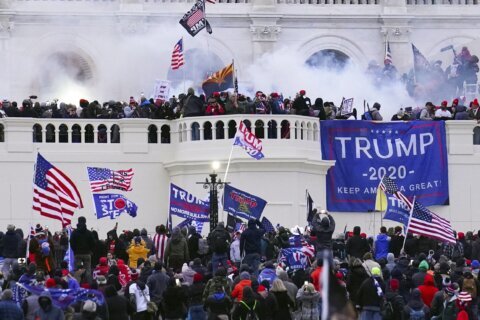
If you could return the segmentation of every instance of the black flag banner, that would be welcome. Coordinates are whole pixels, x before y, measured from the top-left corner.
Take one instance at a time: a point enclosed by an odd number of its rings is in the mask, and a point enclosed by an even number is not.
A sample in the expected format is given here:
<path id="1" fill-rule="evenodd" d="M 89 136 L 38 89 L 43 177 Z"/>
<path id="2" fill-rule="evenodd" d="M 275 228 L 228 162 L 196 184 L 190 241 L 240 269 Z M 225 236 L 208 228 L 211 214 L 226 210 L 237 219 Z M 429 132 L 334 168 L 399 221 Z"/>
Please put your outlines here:
<path id="1" fill-rule="evenodd" d="M 187 31 L 192 37 L 193 37 L 202 30 L 206 28 L 208 33 L 212 34 L 212 30 L 208 22 L 205 17 L 205 0 L 198 0 L 194 5 L 182 18 L 179 22 Z"/>

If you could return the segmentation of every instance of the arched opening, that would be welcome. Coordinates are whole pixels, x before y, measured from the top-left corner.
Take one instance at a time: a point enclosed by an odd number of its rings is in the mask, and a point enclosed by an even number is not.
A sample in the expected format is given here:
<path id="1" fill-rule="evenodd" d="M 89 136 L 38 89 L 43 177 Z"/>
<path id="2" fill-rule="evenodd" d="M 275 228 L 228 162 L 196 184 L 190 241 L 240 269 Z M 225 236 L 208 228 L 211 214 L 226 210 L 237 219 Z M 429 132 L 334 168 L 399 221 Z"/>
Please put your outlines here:
<path id="1" fill-rule="evenodd" d="M 148 143 L 152 143 L 154 144 L 158 143 L 158 130 L 157 126 L 152 124 L 148 128 Z"/>
<path id="2" fill-rule="evenodd" d="M 290 124 L 288 120 L 283 120 L 281 123 L 281 139 L 290 139 Z"/>
<path id="3" fill-rule="evenodd" d="M 85 143 L 93 143 L 94 141 L 94 127 L 92 125 L 88 124 L 85 127 L 85 137 L 84 139 Z"/>
<path id="4" fill-rule="evenodd" d="M 163 125 L 161 128 L 161 143 L 164 144 L 169 144 L 170 142 L 170 126 L 166 125 Z"/>
<path id="5" fill-rule="evenodd" d="M 307 140 L 309 140 L 309 141 L 313 140 L 313 134 L 312 125 L 309 121 L 307 124 Z"/>
<path id="6" fill-rule="evenodd" d="M 303 140 L 307 137 L 305 137 L 305 133 L 306 127 L 305 122 L 302 122 L 301 124 L 300 139 Z"/>
<path id="7" fill-rule="evenodd" d="M 55 143 L 55 126 L 52 124 L 48 124 L 46 127 L 46 142 L 49 143 Z"/>
<path id="8" fill-rule="evenodd" d="M 72 143 L 80 143 L 81 141 L 81 129 L 80 125 L 76 124 L 75 123 L 72 127 Z"/>
<path id="9" fill-rule="evenodd" d="M 208 121 L 203 124 L 203 140 L 212 140 L 212 123 Z"/>
<path id="10" fill-rule="evenodd" d="M 307 59 L 306 63 L 308 66 L 320 69 L 339 70 L 343 70 L 349 62 L 350 57 L 344 53 L 340 51 L 332 49 L 325 49 L 317 52 L 313 54 Z"/>
<path id="11" fill-rule="evenodd" d="M 102 124 L 100 124 L 97 129 L 97 142 L 100 143 L 107 143 L 107 129 L 106 125 Z"/>
<path id="12" fill-rule="evenodd" d="M 249 132 L 250 131 L 251 133 L 252 129 L 251 131 L 251 125 L 252 127 L 250 120 L 243 120 L 244 125 L 245 125 Z"/>
<path id="13" fill-rule="evenodd" d="M 42 126 L 39 124 L 35 124 L 33 127 L 33 142 L 37 142 L 41 143 L 42 141 Z"/>
<path id="14" fill-rule="evenodd" d="M 167 76 L 167 80 L 171 81 L 171 87 L 178 87 L 186 80 L 196 84 L 201 84 L 205 79 L 205 75 L 210 75 L 219 70 L 225 66 L 220 57 L 213 52 L 196 48 L 195 48 L 184 51 L 184 61 L 185 65 L 182 67 L 183 71 L 179 72 L 170 68 Z M 197 96 L 198 95 L 204 92 L 199 85 L 196 89 L 195 87 Z"/>
<path id="15" fill-rule="evenodd" d="M 319 124 L 315 123 L 313 125 L 313 139 L 314 141 L 318 141 L 319 139 L 319 132 L 318 125 Z"/>
<path id="16" fill-rule="evenodd" d="M 478 126 L 474 128 L 473 133 L 474 131 L 473 140 L 473 144 L 476 145 L 480 145 L 480 127 Z"/>
<path id="17" fill-rule="evenodd" d="M 237 128 L 236 122 L 233 120 L 232 120 L 228 122 L 228 138 L 230 139 L 234 138 L 236 134 Z"/>
<path id="18" fill-rule="evenodd" d="M 295 123 L 295 137 L 293 137 L 297 140 L 299 138 L 300 124 L 297 120 Z"/>
<path id="19" fill-rule="evenodd" d="M 120 143 L 120 128 L 117 124 L 113 124 L 115 125 L 112 125 L 110 129 L 111 129 L 110 136 L 110 142 L 113 143 Z"/>
<path id="20" fill-rule="evenodd" d="M 224 139 L 224 123 L 223 121 L 220 121 L 216 122 L 216 139 Z"/>
<path id="21" fill-rule="evenodd" d="M 277 122 L 274 120 L 272 120 L 268 122 L 268 138 L 271 139 L 277 139 Z"/>
<path id="22" fill-rule="evenodd" d="M 195 122 L 191 124 L 191 139 L 192 141 L 196 141 L 200 140 L 200 126 L 198 122 Z"/>
<path id="23" fill-rule="evenodd" d="M 265 137 L 264 132 L 264 122 L 261 120 L 257 120 L 255 123 L 255 134 L 257 138 L 262 139 Z"/>
<path id="24" fill-rule="evenodd" d="M 68 143 L 68 129 L 67 125 L 63 124 L 62 123 L 59 127 L 59 143 Z"/>
<path id="25" fill-rule="evenodd" d="M 3 124 L 0 124 L 0 142 L 5 142 L 4 129 L 4 128 Z"/>
<path id="26" fill-rule="evenodd" d="M 71 102 L 72 96 L 76 96 L 86 88 L 93 84 L 93 69 L 88 57 L 81 53 L 71 50 L 61 50 L 50 55 L 43 61 L 39 64 L 41 67 L 32 87 L 34 92 L 42 96 L 53 96 Z M 58 88 L 62 88 L 61 92 Z"/>

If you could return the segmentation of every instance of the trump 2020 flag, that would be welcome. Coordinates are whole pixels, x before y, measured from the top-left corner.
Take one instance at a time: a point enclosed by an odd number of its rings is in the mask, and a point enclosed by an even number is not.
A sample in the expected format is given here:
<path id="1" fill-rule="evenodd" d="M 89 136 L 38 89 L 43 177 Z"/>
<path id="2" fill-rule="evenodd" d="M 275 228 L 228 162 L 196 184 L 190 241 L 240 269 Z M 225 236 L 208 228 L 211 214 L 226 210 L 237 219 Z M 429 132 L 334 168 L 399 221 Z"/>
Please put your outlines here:
<path id="1" fill-rule="evenodd" d="M 262 141 L 258 138 L 251 132 L 248 129 L 242 121 L 241 121 L 238 129 L 234 138 L 234 144 L 244 148 L 248 155 L 258 160 L 264 158 L 262 151 L 263 146 L 262 145 Z"/>
<path id="2" fill-rule="evenodd" d="M 170 189 L 170 210 L 168 214 L 191 220 L 194 220 L 198 222 L 209 222 L 209 209 L 210 211 L 209 203 L 202 200 L 185 190 L 177 186 L 172 183 Z"/>
<path id="3" fill-rule="evenodd" d="M 408 205 L 403 201 L 400 200 L 391 194 L 386 197 L 387 201 L 386 212 L 385 211 L 384 219 L 390 220 L 394 221 L 399 222 L 407 226 L 409 218 L 410 213 L 410 209 Z"/>
<path id="4" fill-rule="evenodd" d="M 303 252 L 301 247 L 292 247 L 294 248 L 289 248 L 283 249 L 281 250 L 279 258 L 279 262 L 282 262 L 287 265 L 291 269 L 295 270 L 300 269 L 305 269 L 308 265 L 309 263 L 307 255 Z"/>
<path id="5" fill-rule="evenodd" d="M 264 199 L 241 190 L 235 188 L 229 185 L 225 185 L 224 200 L 224 211 L 228 212 L 234 216 L 245 219 L 259 219 L 267 203 Z"/>
<path id="6" fill-rule="evenodd" d="M 98 220 L 105 217 L 110 217 L 110 219 L 114 219 L 119 216 L 124 212 L 128 213 L 132 217 L 136 217 L 138 208 L 136 204 L 128 199 L 124 196 L 119 194 L 93 194 L 94 204 Z"/>

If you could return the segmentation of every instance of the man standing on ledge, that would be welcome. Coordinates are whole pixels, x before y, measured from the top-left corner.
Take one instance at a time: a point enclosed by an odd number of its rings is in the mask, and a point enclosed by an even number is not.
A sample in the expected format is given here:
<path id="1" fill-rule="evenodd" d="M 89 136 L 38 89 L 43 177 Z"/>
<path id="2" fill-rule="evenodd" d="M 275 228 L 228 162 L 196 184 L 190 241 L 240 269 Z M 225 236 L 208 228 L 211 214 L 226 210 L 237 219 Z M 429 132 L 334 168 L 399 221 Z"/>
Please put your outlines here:
<path id="1" fill-rule="evenodd" d="M 77 229 L 72 232 L 70 240 L 71 249 L 73 250 L 74 256 L 76 263 L 82 261 L 87 274 L 91 274 L 91 262 L 92 250 L 95 245 L 93 236 L 91 232 L 87 229 L 86 222 L 86 218 L 81 215 L 78 219 Z"/>
<path id="2" fill-rule="evenodd" d="M 250 219 L 248 222 L 248 228 L 242 233 L 240 241 L 240 248 L 241 256 L 244 256 L 242 263 L 250 265 L 253 273 L 257 278 L 258 274 L 258 268 L 260 264 L 261 250 L 261 240 L 265 232 L 265 230 L 261 223 L 258 219 Z"/>
<path id="3" fill-rule="evenodd" d="M 316 236 L 316 248 L 317 256 L 322 253 L 323 250 L 327 249 L 331 251 L 332 249 L 332 236 L 335 229 L 335 221 L 331 215 L 325 210 L 320 210 L 320 212 L 315 215 L 312 221 L 312 229 Z"/>

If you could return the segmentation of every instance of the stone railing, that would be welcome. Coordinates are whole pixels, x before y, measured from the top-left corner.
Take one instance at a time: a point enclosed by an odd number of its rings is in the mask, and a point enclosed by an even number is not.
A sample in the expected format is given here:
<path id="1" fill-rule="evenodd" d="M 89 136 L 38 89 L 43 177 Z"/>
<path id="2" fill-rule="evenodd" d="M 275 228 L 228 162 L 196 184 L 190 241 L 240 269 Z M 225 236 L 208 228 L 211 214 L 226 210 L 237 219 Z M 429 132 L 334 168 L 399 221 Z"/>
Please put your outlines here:
<path id="1" fill-rule="evenodd" d="M 406 4 L 409 5 L 444 5 L 448 6 L 465 5 L 478 5 L 480 1 L 476 0 L 406 0 Z"/>

